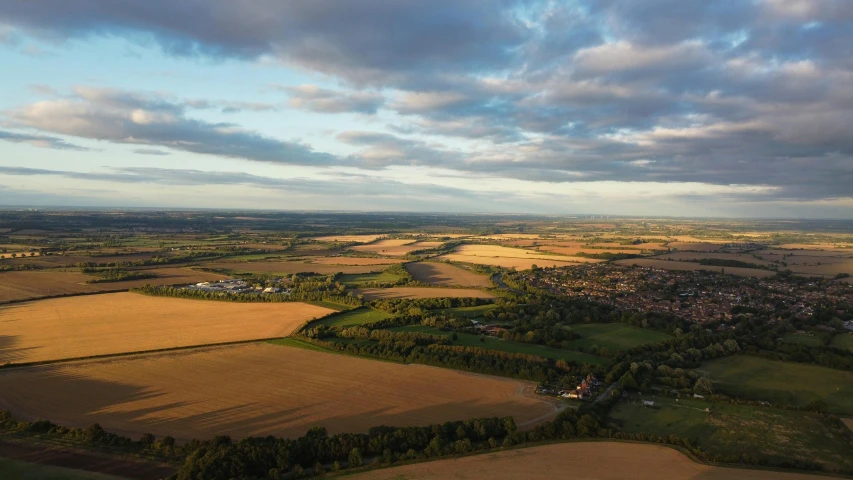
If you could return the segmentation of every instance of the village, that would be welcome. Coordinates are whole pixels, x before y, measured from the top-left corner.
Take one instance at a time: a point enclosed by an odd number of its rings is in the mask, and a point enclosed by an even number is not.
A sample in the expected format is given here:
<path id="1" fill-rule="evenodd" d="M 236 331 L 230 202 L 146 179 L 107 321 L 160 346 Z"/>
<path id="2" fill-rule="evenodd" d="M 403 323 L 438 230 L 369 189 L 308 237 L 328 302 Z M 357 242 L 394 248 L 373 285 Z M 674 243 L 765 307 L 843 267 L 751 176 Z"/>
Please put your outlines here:
<path id="1" fill-rule="evenodd" d="M 839 318 L 851 317 L 849 306 L 853 304 L 853 285 L 841 282 L 824 282 L 819 284 L 812 279 L 777 276 L 762 278 L 734 277 L 706 271 L 672 271 L 649 267 L 631 267 L 612 264 L 598 264 L 566 269 L 545 269 L 525 274 L 524 278 L 533 285 L 555 294 L 595 301 L 629 311 L 648 311 L 675 315 L 699 323 L 721 320 L 725 321 L 740 313 L 787 311 L 790 316 L 801 320 L 809 319 L 820 306 L 846 305 L 836 312 Z"/>

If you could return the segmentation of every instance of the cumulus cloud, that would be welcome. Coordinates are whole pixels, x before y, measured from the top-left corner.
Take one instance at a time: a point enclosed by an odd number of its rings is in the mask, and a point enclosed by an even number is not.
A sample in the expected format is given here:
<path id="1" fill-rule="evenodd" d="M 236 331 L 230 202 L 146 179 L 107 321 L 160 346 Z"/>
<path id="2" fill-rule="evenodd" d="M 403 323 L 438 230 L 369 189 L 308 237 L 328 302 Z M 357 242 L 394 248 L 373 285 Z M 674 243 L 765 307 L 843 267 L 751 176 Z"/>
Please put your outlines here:
<path id="1" fill-rule="evenodd" d="M 158 95 L 99 88 L 79 87 L 71 98 L 42 101 L 10 111 L 7 115 L 15 125 L 60 134 L 115 143 L 152 147 L 165 147 L 175 150 L 271 163 L 319 166 L 333 164 L 337 160 L 331 155 L 314 151 L 307 145 L 270 138 L 227 123 L 212 123 L 190 118 L 185 115 L 186 105 Z"/>
<path id="2" fill-rule="evenodd" d="M 294 87 L 283 87 L 291 95 L 287 103 L 292 107 L 322 113 L 351 113 L 374 114 L 384 103 L 385 99 L 381 94 L 368 92 L 343 92 L 326 89 L 313 85 L 301 85 Z"/>

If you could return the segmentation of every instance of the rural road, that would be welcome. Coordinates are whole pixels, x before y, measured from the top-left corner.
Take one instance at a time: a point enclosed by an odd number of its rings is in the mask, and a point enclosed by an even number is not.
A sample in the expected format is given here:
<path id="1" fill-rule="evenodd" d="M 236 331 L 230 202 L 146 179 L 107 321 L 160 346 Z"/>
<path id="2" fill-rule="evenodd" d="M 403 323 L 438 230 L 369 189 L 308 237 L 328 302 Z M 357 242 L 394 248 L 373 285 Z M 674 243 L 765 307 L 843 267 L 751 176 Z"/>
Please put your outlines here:
<path id="1" fill-rule="evenodd" d="M 491 279 L 494 284 L 500 289 L 507 290 L 520 295 L 525 293 L 512 288 L 505 284 L 502 280 L 502 273 L 497 273 L 492 275 Z"/>

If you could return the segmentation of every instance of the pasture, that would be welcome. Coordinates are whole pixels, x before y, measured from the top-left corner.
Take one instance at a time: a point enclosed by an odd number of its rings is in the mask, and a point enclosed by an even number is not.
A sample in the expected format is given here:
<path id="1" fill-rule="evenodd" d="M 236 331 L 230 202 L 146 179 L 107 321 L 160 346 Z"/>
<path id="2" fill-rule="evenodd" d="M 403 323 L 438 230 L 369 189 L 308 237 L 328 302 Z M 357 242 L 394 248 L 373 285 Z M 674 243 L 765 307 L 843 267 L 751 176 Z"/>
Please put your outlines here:
<path id="1" fill-rule="evenodd" d="M 354 309 L 342 313 L 333 315 L 311 323 L 311 327 L 315 327 L 321 325 L 346 327 L 367 324 L 390 318 L 390 314 L 365 307 Z"/>
<path id="2" fill-rule="evenodd" d="M 304 322 L 327 315 L 334 310 L 303 303 L 235 303 L 148 296 L 132 293 L 109 294 L 52 299 L 0 307 L 0 364 L 34 362 L 238 341 L 282 337 L 287 335 Z"/>
<path id="3" fill-rule="evenodd" d="M 724 267 L 705 265 L 701 265 L 697 263 L 668 260 L 657 258 L 632 258 L 630 259 L 618 260 L 613 263 L 630 266 L 635 265 L 642 267 L 658 268 L 664 270 L 682 270 L 695 271 L 702 270 L 707 271 L 724 272 L 731 275 L 759 277 L 767 277 L 775 275 L 775 272 L 768 270 L 733 267 Z"/>
<path id="4" fill-rule="evenodd" d="M 815 461 L 819 459 L 830 469 L 847 469 L 853 466 L 853 447 L 838 429 L 834 427 L 818 414 L 786 410 L 740 405 L 715 404 L 691 399 L 676 399 L 644 396 L 631 398 L 618 404 L 611 412 L 611 420 L 617 428 L 630 433 L 650 433 L 661 436 L 672 435 L 696 440 L 699 446 L 709 452 L 732 458 L 739 458 L 743 453 L 772 459 L 777 462 L 793 459 L 804 461 Z M 641 400 L 653 400 L 656 405 L 651 408 L 644 406 Z"/>
<path id="5" fill-rule="evenodd" d="M 571 442 L 486 453 L 458 458 L 438 460 L 375 470 L 346 477 L 355 480 L 429 480 L 443 478 L 451 479 L 532 480 L 550 480 L 564 477 L 595 480 L 727 480 L 735 478 L 739 480 L 819 480 L 827 477 L 805 474 L 717 467 L 697 463 L 675 449 L 658 445 L 610 442 Z"/>
<path id="6" fill-rule="evenodd" d="M 853 372 L 832 369 L 818 366 L 769 360 L 745 355 L 737 355 L 707 362 L 701 366 L 701 370 L 709 373 L 710 378 L 720 391 L 743 398 L 802 406 L 814 400 L 825 401 L 830 412 L 846 415 L 853 415 Z"/>
<path id="7" fill-rule="evenodd" d="M 33 270 L 0 272 L 0 303 L 35 299 L 53 296 L 110 291 L 139 287 L 146 284 L 165 285 L 186 284 L 223 279 L 227 277 L 220 274 L 198 271 L 186 268 L 167 267 L 166 268 L 147 269 L 143 272 L 157 275 L 157 278 L 93 284 L 84 283 L 94 278 L 76 271 Z"/>
<path id="8" fill-rule="evenodd" d="M 823 346 L 824 344 L 823 338 L 821 336 L 810 333 L 800 334 L 802 333 L 789 333 L 784 336 L 783 339 L 785 342 L 803 345 L 811 347 Z"/>
<path id="9" fill-rule="evenodd" d="M 848 350 L 853 351 L 853 333 L 841 333 L 834 336 L 832 341 L 831 346 Z"/>
<path id="10" fill-rule="evenodd" d="M 457 339 L 453 341 L 453 345 L 481 348 L 512 353 L 517 353 L 537 356 L 545 358 L 562 359 L 580 364 L 588 363 L 602 365 L 607 363 L 607 359 L 570 350 L 552 348 L 541 345 L 511 341 L 489 336 L 464 333 L 457 333 Z M 401 327 L 395 327 L 388 329 L 393 331 L 414 332 L 451 337 L 453 332 L 443 330 L 425 325 L 412 325 Z"/>
<path id="11" fill-rule="evenodd" d="M 391 298 L 406 298 L 410 299 L 425 298 L 484 298 L 491 299 L 496 297 L 492 294 L 481 290 L 474 289 L 452 288 L 407 287 L 394 287 L 392 288 L 362 288 L 353 290 L 353 295 L 363 295 L 365 300 L 371 300 Z"/>
<path id="12" fill-rule="evenodd" d="M 417 281 L 428 284 L 442 286 L 485 287 L 491 287 L 491 282 L 488 276 L 463 268 L 446 263 L 428 262 L 415 262 L 406 264 L 405 267 L 413 278 Z"/>
<path id="13" fill-rule="evenodd" d="M 554 405 L 533 395 L 534 383 L 418 365 L 408 365 L 348 357 L 297 348 L 263 343 L 146 355 L 0 371 L 0 402 L 21 419 L 49 418 L 71 426 L 86 427 L 97 421 L 105 429 L 137 438 L 144 432 L 173 436 L 180 440 L 208 439 L 216 435 L 230 435 L 236 439 L 250 435 L 298 437 L 314 426 L 326 427 L 330 433 L 363 432 L 376 425 L 402 426 L 423 425 L 487 416 L 513 416 L 519 424 L 545 420 L 556 414 Z"/>
<path id="14" fill-rule="evenodd" d="M 345 274 L 340 276 L 337 281 L 348 286 L 354 286 L 379 283 L 380 284 L 394 283 L 402 279 L 402 277 L 391 272 L 381 271 L 381 272 L 350 274 Z"/>
<path id="15" fill-rule="evenodd" d="M 609 323 L 605 324 L 579 324 L 570 326 L 572 330 L 583 338 L 569 342 L 572 348 L 582 348 L 587 352 L 592 346 L 597 346 L 599 350 L 605 348 L 612 352 L 629 349 L 641 345 L 661 342 L 672 337 L 653 331 L 616 323 Z"/>

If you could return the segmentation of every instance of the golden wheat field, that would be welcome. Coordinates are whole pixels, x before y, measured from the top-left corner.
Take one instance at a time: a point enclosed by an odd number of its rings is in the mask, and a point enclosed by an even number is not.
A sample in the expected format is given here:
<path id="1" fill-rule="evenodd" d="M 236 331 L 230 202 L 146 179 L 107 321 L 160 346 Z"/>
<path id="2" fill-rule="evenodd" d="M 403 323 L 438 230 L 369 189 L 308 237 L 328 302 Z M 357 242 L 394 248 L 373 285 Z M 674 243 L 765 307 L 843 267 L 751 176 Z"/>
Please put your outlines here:
<path id="1" fill-rule="evenodd" d="M 550 255 L 530 250 L 491 245 L 462 245 L 455 249 L 453 253 L 442 255 L 434 258 L 440 261 L 445 260 L 468 263 L 499 266 L 509 268 L 528 269 L 535 265 L 542 267 L 556 267 L 576 265 L 580 263 L 594 263 L 602 261 L 598 259 L 557 255 Z"/>
<path id="2" fill-rule="evenodd" d="M 239 303 L 156 297 L 124 292 L 120 293 L 52 299 L 0 307 L 0 364 L 8 362 L 17 363 L 46 361 L 109 354 L 287 336 L 297 327 L 308 320 L 325 316 L 334 310 L 298 302 L 272 303 Z"/>
<path id="3" fill-rule="evenodd" d="M 347 477 L 356 480 L 416 480 L 439 479 L 470 480 L 479 479 L 501 480 L 505 479 L 546 480 L 565 478 L 589 480 L 723 480 L 819 480 L 827 477 L 814 475 L 718 467 L 696 463 L 683 454 L 671 448 L 656 445 L 607 442 L 584 442 L 547 445 L 415 464 L 372 471 Z"/>
<path id="4" fill-rule="evenodd" d="M 379 241 L 369 244 L 352 247 L 351 249 L 356 251 L 374 253 L 381 255 L 398 256 L 403 256 L 412 251 L 433 248 L 441 245 L 443 242 L 429 241 L 417 241 L 409 239 L 388 239 Z"/>
<path id="5" fill-rule="evenodd" d="M 415 280 L 428 284 L 444 286 L 487 287 L 491 287 L 491 282 L 489 276 L 474 272 L 470 270 L 445 263 L 429 262 L 415 262 L 404 265 Z"/>
<path id="6" fill-rule="evenodd" d="M 0 272 L 0 303 L 14 301 L 28 300 L 61 295 L 113 291 L 138 287 L 146 284 L 167 285 L 187 284 L 226 278 L 223 275 L 198 271 L 186 268 L 172 268 L 145 269 L 146 273 L 157 274 L 156 278 L 126 281 L 91 284 L 84 283 L 94 278 L 78 272 L 67 272 L 51 270 L 41 271 L 37 270 Z"/>
<path id="7" fill-rule="evenodd" d="M 410 299 L 427 298 L 495 298 L 493 294 L 483 291 L 475 289 L 453 288 L 406 287 L 394 287 L 392 288 L 364 288 L 352 290 L 354 295 L 363 295 L 366 300 L 370 300 L 392 298 L 406 298 Z"/>
<path id="8" fill-rule="evenodd" d="M 313 239 L 318 241 L 327 242 L 351 242 L 368 243 L 384 237 L 386 235 L 377 235 L 374 234 L 370 235 L 340 235 L 332 236 L 314 237 Z"/>
<path id="9" fill-rule="evenodd" d="M 340 256 L 336 257 L 309 257 L 304 260 L 313 264 L 328 265 L 390 265 L 403 262 L 401 259 L 379 258 L 347 257 Z"/>
<path id="10" fill-rule="evenodd" d="M 692 262 L 685 262 L 670 260 L 666 260 L 655 258 L 635 258 L 614 261 L 614 263 L 624 265 L 636 265 L 644 267 L 651 267 L 666 270 L 703 270 L 720 272 L 724 270 L 726 274 L 742 276 L 761 277 L 768 277 L 776 274 L 774 271 L 748 268 L 725 267 L 702 265 Z"/>
<path id="11" fill-rule="evenodd" d="M 325 426 L 330 433 L 363 432 L 376 425 L 406 426 L 425 425 L 478 417 L 511 415 L 522 426 L 554 418 L 556 406 L 532 395 L 535 383 L 419 365 L 403 365 L 264 343 L 254 344 L 96 360 L 0 371 L 0 408 L 7 408 L 18 418 L 47 418 L 64 425 L 84 427 L 96 422 L 107 430 L 137 437 L 146 432 L 187 440 L 223 434 L 235 437 L 275 435 L 289 437 L 302 436 L 311 426 Z"/>

